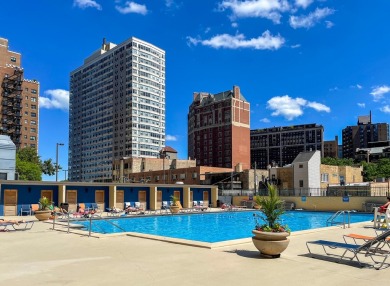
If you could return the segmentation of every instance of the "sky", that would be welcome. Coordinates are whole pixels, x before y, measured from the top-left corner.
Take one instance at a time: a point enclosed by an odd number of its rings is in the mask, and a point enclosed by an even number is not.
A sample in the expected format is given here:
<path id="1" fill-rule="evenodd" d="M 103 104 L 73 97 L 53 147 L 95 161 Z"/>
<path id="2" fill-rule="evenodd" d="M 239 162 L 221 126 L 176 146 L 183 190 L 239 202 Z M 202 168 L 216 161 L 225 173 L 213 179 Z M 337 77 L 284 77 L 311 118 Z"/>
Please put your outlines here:
<path id="1" fill-rule="evenodd" d="M 4 1 L 0 2 L 0 37 L 8 39 L 10 50 L 21 53 L 26 78 L 40 81 L 39 154 L 43 160 L 56 157 L 56 143 L 65 143 L 58 148 L 60 166 L 66 171 L 68 167 L 69 73 L 83 64 L 84 59 L 100 48 L 103 39 L 118 44 L 131 37 L 137 37 L 166 51 L 166 145 L 177 149 L 179 158 L 187 159 L 187 113 L 195 92 L 217 93 L 230 90 L 236 85 L 240 87 L 241 92 L 251 105 L 250 128 L 254 129 L 315 123 L 324 125 L 324 140 L 333 140 L 337 135 L 341 145 L 341 130 L 347 126 L 356 125 L 358 116 L 372 114 L 373 123 L 390 123 L 390 0 L 246 0 L 180 0 L 18 0 Z M 57 179 L 64 180 L 66 172 L 60 171 Z M 54 181 L 56 176 L 44 176 L 44 180 Z"/>

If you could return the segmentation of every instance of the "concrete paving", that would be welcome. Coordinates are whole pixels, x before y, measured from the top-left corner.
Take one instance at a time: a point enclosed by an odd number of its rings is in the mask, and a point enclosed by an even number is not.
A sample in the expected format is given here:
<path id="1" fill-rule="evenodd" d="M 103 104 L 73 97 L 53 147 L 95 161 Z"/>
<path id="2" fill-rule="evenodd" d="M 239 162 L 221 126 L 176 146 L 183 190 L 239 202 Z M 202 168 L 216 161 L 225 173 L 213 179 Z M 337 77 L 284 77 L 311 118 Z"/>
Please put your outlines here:
<path id="1" fill-rule="evenodd" d="M 342 235 L 350 232 L 373 235 L 372 223 L 362 223 L 353 225 L 346 229 L 334 227 L 313 231 L 294 232 L 290 237 L 290 245 L 279 259 L 271 259 L 262 257 L 253 245 L 250 239 L 242 241 L 244 243 L 209 249 L 128 236 L 110 236 L 103 238 L 88 237 L 78 234 L 52 230 L 52 224 L 37 221 L 31 230 L 0 232 L 0 285 L 144 285 L 233 285 L 333 285 L 376 285 L 388 283 L 390 275 L 390 268 L 379 270 L 368 268 L 360 268 L 355 262 L 336 263 L 325 256 L 315 258 L 309 257 L 305 242 L 310 240 L 323 239 L 342 241 Z M 323 254 L 322 248 L 313 246 L 317 253 Z M 23 217 L 26 221 L 30 217 Z M 363 257 L 363 261 L 370 261 Z"/>

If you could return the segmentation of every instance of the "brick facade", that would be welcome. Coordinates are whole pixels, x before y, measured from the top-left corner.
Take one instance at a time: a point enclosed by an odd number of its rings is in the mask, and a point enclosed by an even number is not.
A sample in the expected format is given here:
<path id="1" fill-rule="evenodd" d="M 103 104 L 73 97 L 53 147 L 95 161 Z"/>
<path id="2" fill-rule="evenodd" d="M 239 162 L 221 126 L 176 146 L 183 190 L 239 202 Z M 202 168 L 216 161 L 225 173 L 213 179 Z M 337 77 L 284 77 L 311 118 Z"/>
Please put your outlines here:
<path id="1" fill-rule="evenodd" d="M 0 99 L 1 103 L 0 108 L 0 134 L 8 135 L 18 148 L 30 147 L 38 149 L 39 110 L 39 83 L 35 80 L 30 80 L 24 79 L 24 71 L 21 65 L 21 54 L 8 50 L 8 40 L 0 37 Z"/>
<path id="2" fill-rule="evenodd" d="M 241 163 L 243 169 L 250 169 L 250 139 L 249 135 L 250 113 L 250 105 L 241 94 L 238 86 L 234 86 L 233 90 L 222 92 L 217 94 L 203 93 L 194 93 L 194 99 L 189 108 L 188 119 L 188 154 L 190 158 L 195 158 L 197 166 L 206 166 L 232 168 Z"/>

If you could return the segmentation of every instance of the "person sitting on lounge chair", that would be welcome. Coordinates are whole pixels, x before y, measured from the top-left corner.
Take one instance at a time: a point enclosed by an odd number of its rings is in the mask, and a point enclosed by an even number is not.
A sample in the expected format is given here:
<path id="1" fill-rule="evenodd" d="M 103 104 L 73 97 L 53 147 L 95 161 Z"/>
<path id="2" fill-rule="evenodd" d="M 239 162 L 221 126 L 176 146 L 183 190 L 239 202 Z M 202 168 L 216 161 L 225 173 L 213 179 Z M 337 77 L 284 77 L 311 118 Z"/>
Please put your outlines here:
<path id="1" fill-rule="evenodd" d="M 10 223 L 18 225 L 21 223 L 23 223 L 26 221 L 22 220 L 12 220 L 4 219 L 0 219 L 0 224 L 3 223 Z"/>
<path id="2" fill-rule="evenodd" d="M 128 205 L 124 210 L 126 214 L 133 213 L 131 212 L 136 212 L 137 210 L 138 209 L 130 205 Z"/>
<path id="3" fill-rule="evenodd" d="M 381 213 L 385 213 L 390 204 L 390 196 L 388 196 L 387 199 L 388 200 L 387 203 L 386 203 L 378 208 L 378 211 Z"/>

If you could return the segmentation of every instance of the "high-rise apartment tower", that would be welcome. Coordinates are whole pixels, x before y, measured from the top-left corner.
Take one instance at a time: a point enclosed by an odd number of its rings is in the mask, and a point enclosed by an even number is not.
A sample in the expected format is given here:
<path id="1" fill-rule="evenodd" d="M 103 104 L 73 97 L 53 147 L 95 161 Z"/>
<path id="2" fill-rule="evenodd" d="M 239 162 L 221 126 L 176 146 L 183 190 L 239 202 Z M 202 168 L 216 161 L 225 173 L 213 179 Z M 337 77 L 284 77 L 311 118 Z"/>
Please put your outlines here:
<path id="1" fill-rule="evenodd" d="M 102 47 L 85 60 L 83 65 L 72 72 L 70 76 L 69 153 L 69 181 L 101 181 L 108 182 L 112 180 L 112 166 L 113 160 L 125 157 L 143 157 L 158 158 L 160 149 L 165 146 L 165 51 L 151 44 L 133 37 L 118 45 L 103 40 Z"/>
<path id="2" fill-rule="evenodd" d="M 31 147 L 38 150 L 38 137 L 39 115 L 39 83 L 35 80 L 28 80 L 24 78 L 24 71 L 21 65 L 21 54 L 9 50 L 8 40 L 0 37 L 0 99 L 1 103 L 0 108 L 0 134 L 9 136 L 17 148 Z"/>
<path id="3" fill-rule="evenodd" d="M 193 101 L 189 108 L 188 119 L 188 154 L 191 159 L 196 159 L 197 166 L 209 166 L 216 167 L 233 168 L 240 164 L 243 169 L 250 169 L 250 163 L 250 104 L 240 92 L 240 88 L 234 85 L 233 90 L 230 90 L 216 94 L 212 94 L 203 92 L 193 94 Z"/>

